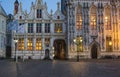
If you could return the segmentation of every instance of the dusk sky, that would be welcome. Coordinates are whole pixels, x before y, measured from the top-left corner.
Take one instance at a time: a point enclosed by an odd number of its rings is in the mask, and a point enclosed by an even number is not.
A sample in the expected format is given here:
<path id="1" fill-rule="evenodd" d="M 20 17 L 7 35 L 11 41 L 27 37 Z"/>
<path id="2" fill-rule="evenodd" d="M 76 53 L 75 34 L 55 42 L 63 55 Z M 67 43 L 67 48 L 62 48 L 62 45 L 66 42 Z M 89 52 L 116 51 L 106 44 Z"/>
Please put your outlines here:
<path id="1" fill-rule="evenodd" d="M 14 1 L 16 0 L 0 0 L 1 5 L 2 5 L 8 15 L 9 13 L 13 14 L 14 5 Z M 43 0 L 43 2 L 46 2 L 48 7 L 48 11 L 49 13 L 51 8 L 54 12 L 55 12 L 57 8 L 57 4 L 55 3 L 62 1 L 60 0 Z M 36 0 L 19 0 L 17 1 L 22 2 L 22 5 L 24 12 L 27 8 L 28 13 L 30 10 L 31 2 L 34 2 L 34 4 Z"/>

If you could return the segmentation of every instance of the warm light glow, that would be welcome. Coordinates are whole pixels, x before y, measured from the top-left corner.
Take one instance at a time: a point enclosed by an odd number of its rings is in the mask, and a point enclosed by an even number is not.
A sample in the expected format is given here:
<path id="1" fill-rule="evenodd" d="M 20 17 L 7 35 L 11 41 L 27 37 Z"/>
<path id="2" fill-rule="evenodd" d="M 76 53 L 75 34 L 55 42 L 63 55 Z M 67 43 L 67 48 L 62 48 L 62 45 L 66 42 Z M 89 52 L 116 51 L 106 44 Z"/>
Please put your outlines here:
<path id="1" fill-rule="evenodd" d="M 111 40 L 109 43 L 110 47 L 112 44 Z"/>
<path id="2" fill-rule="evenodd" d="M 15 43 L 19 42 L 17 41 L 19 40 L 14 40 Z"/>
<path id="3" fill-rule="evenodd" d="M 94 22 L 97 20 L 93 19 Z"/>
<path id="4" fill-rule="evenodd" d="M 80 21 L 81 22 L 82 22 L 81 18 Z"/>
<path id="5" fill-rule="evenodd" d="M 82 40 L 81 38 L 80 42 L 84 41 Z"/>
<path id="6" fill-rule="evenodd" d="M 76 39 L 72 40 L 76 43 Z"/>
<path id="7" fill-rule="evenodd" d="M 108 20 L 108 17 L 105 17 L 105 20 Z"/>
<path id="8" fill-rule="evenodd" d="M 51 48 L 54 50 L 54 47 Z"/>

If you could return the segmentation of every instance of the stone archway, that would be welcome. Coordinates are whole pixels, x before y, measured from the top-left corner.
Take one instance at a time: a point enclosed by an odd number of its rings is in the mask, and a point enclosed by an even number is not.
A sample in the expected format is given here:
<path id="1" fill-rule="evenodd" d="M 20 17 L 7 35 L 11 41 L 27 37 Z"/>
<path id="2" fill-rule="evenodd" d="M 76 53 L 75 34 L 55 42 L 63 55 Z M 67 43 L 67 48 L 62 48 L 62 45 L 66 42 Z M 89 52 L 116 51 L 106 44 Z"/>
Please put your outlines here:
<path id="1" fill-rule="evenodd" d="M 55 55 L 54 58 L 57 59 L 65 59 L 66 55 L 66 51 L 65 53 L 66 49 L 66 46 L 65 41 L 61 39 L 58 39 L 54 41 L 54 51 Z"/>
<path id="2" fill-rule="evenodd" d="M 97 59 L 98 57 L 98 48 L 97 44 L 93 44 L 91 48 L 91 58 L 93 59 Z"/>

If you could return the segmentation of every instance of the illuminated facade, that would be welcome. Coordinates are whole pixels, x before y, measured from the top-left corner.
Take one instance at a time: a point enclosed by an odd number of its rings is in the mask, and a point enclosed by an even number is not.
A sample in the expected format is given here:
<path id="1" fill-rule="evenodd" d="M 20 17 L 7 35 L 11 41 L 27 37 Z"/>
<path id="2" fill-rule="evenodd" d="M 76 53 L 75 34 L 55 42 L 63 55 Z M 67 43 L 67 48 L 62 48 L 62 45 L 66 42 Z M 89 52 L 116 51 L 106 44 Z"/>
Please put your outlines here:
<path id="1" fill-rule="evenodd" d="M 67 12 L 67 32 L 68 30 L 67 36 L 68 40 L 67 41 L 68 49 L 67 47 L 68 54 L 68 58 L 75 58 L 77 54 L 81 58 L 101 58 L 106 56 L 119 57 L 120 55 L 120 18 L 120 0 L 67 0 L 66 4 Z M 76 39 L 75 42 L 72 40 Z M 79 41 L 80 40 L 82 41 Z"/>
<path id="2" fill-rule="evenodd" d="M 53 15 L 53 11 L 51 9 L 50 15 L 47 10 L 47 5 L 45 2 L 44 4 L 42 0 L 36 0 L 36 1 L 34 4 L 32 1 L 31 5 L 31 9 L 29 15 L 27 12 L 22 10 L 22 3 L 15 2 L 19 4 L 17 4 L 14 6 L 19 5 L 17 6 L 19 7 L 14 9 L 15 14 L 16 13 L 14 16 L 15 21 L 16 20 L 18 20 L 19 25 L 17 30 L 13 30 L 12 33 L 12 58 L 16 58 L 14 57 L 16 56 L 20 58 L 29 59 L 44 59 L 46 58 L 53 59 L 53 55 L 55 58 L 59 58 L 64 59 L 65 53 L 65 35 L 66 27 L 64 21 L 65 16 L 61 13 L 60 4 L 61 3 L 57 3 L 57 9 L 55 13 Z M 17 48 L 15 45 L 14 39 L 15 40 L 16 39 L 18 40 L 17 44 Z M 16 48 L 16 50 L 14 49 Z"/>
<path id="3" fill-rule="evenodd" d="M 18 57 L 28 59 L 28 58 L 37 59 L 41 59 L 48 58 L 53 59 L 53 54 L 55 58 L 60 59 L 64 59 L 68 58 L 69 59 L 74 58 L 75 60 L 77 56 L 80 58 L 91 58 L 95 59 L 104 57 L 109 56 L 116 58 L 120 56 L 120 29 L 120 1 L 118 0 L 62 0 L 62 8 L 64 8 L 61 13 L 60 7 L 58 2 L 57 11 L 53 14 L 51 9 L 50 15 L 47 11 L 47 5 L 45 2 L 44 4 L 42 0 L 36 0 L 36 2 L 31 4 L 31 10 L 29 14 L 28 15 L 26 11 L 22 12 L 22 3 L 18 4 L 18 8 L 14 8 L 14 12 L 18 12 L 14 15 L 15 20 L 18 20 L 19 26 L 20 28 L 17 30 L 12 32 L 12 58 L 14 58 L 16 54 Z M 18 40 L 16 53 L 15 50 L 15 46 L 14 39 Z M 63 11 L 64 15 L 62 13 Z"/>

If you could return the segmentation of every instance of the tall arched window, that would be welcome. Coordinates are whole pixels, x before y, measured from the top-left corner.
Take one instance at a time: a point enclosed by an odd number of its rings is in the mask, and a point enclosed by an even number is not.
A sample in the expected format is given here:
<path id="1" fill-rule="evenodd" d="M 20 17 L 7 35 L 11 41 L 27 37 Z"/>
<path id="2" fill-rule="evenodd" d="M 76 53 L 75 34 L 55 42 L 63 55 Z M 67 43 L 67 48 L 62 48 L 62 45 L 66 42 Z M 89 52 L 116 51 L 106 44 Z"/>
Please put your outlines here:
<path id="1" fill-rule="evenodd" d="M 79 5 L 76 9 L 76 28 L 77 30 L 81 30 L 82 28 L 82 7 Z"/>
<path id="2" fill-rule="evenodd" d="M 96 21 L 97 23 L 97 9 L 95 5 L 93 3 L 92 6 L 90 8 L 90 26 L 91 30 L 96 30 L 97 28 Z"/>
<path id="3" fill-rule="evenodd" d="M 109 5 L 106 5 L 105 10 L 105 14 L 104 18 L 105 22 L 105 29 L 107 30 L 111 30 L 112 29 L 111 24 L 111 20 L 110 22 L 111 18 L 111 9 Z"/>

